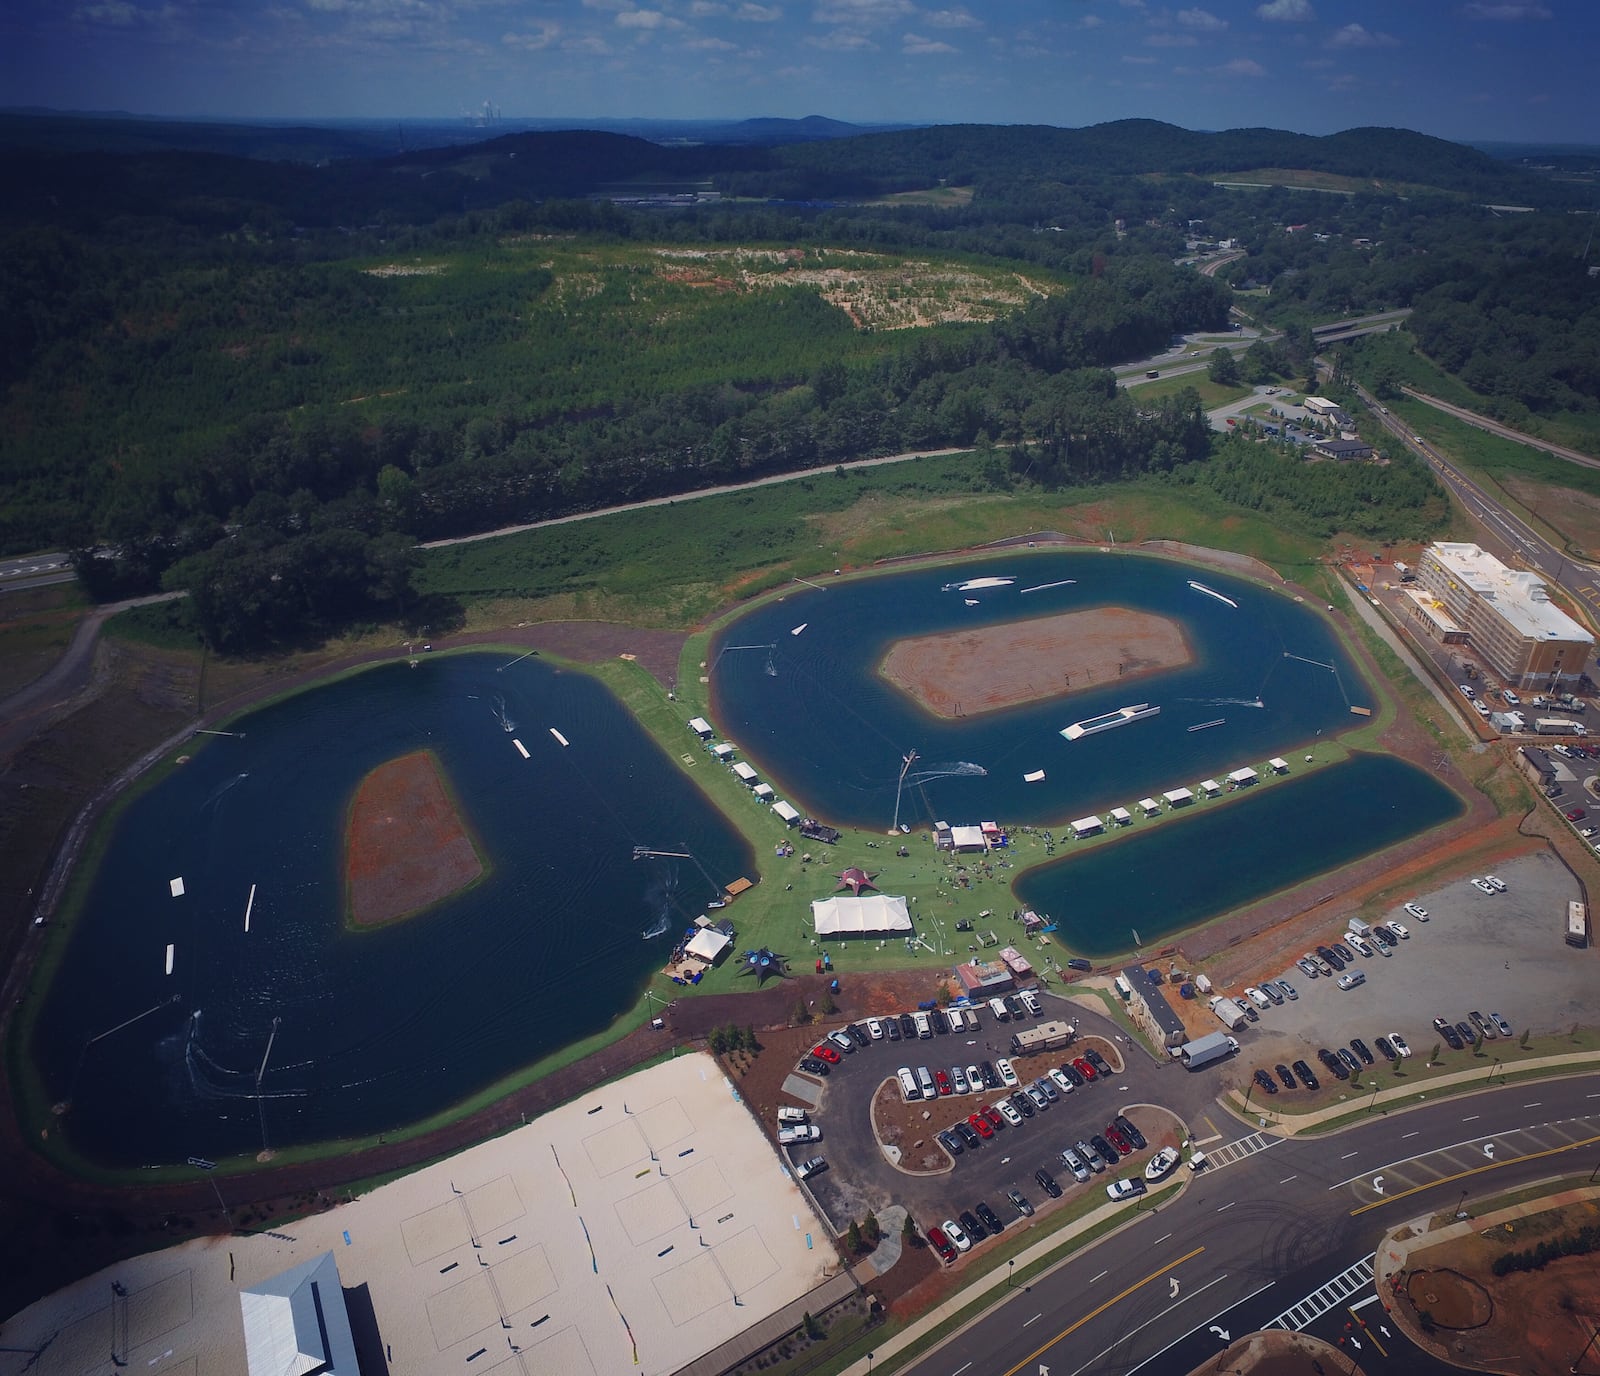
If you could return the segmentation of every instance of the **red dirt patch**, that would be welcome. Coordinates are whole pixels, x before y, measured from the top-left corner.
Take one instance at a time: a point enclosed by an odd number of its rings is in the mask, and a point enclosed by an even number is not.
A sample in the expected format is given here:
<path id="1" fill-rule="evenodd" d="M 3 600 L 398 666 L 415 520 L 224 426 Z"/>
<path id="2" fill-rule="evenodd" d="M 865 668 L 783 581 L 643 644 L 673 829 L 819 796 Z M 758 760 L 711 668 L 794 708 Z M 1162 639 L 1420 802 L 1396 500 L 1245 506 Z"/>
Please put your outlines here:
<path id="1" fill-rule="evenodd" d="M 356 927 L 373 927 L 414 915 L 477 881 L 485 870 L 461 815 L 450 797 L 434 754 L 424 749 L 375 767 L 358 785 L 350 808 L 346 837 L 346 877 L 347 910 Z"/>
<path id="2" fill-rule="evenodd" d="M 947 718 L 974 715 L 1050 698 L 1115 681 L 1131 682 L 1154 672 L 1190 663 L 1193 655 L 1180 626 L 1169 619 L 1123 608 L 1110 607 L 1037 618 L 953 633 L 904 639 L 891 646 L 878 672 L 936 716 Z"/>

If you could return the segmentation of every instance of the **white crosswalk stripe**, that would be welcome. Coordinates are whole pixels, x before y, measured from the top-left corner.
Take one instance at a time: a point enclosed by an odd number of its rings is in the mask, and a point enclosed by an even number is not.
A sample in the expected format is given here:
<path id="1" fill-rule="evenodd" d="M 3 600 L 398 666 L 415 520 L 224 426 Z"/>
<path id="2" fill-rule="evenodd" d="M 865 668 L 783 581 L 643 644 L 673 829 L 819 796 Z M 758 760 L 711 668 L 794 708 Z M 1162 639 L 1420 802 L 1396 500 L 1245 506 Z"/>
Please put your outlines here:
<path id="1" fill-rule="evenodd" d="M 1284 1139 L 1268 1137 L 1258 1132 L 1216 1148 L 1209 1149 L 1205 1152 L 1208 1171 L 1229 1165 L 1270 1147 Z"/>
<path id="2" fill-rule="evenodd" d="M 1351 1266 L 1266 1324 L 1264 1328 L 1275 1327 L 1298 1332 L 1349 1297 L 1371 1284 L 1374 1278 L 1373 1254 Z"/>

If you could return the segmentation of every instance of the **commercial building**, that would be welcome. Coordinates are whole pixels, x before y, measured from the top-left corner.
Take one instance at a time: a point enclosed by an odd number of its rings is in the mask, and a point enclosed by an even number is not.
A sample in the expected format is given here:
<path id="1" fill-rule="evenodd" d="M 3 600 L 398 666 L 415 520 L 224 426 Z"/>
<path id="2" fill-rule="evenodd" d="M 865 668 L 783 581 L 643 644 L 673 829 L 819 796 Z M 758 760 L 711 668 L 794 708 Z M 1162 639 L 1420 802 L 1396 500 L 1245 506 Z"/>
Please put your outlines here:
<path id="1" fill-rule="evenodd" d="M 1474 543 L 1444 542 L 1428 546 L 1419 561 L 1418 578 L 1422 588 L 1446 614 L 1444 622 L 1466 632 L 1466 643 L 1483 662 L 1511 688 L 1544 691 L 1575 688 L 1594 652 L 1594 636 L 1550 602 L 1545 582 L 1533 572 L 1512 569 Z"/>

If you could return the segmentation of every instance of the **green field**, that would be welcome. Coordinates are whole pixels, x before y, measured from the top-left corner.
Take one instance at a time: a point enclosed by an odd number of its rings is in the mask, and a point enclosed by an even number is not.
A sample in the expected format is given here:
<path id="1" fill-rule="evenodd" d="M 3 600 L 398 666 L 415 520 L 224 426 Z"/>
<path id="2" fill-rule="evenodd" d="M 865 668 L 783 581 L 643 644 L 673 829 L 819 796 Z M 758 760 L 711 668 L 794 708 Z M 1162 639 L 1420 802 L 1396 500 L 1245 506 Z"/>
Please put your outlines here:
<path id="1" fill-rule="evenodd" d="M 1225 386 L 1213 383 L 1204 370 L 1176 375 L 1164 376 L 1157 380 L 1140 382 L 1130 390 L 1139 400 L 1176 395 L 1187 388 L 1191 388 L 1199 395 L 1203 409 L 1211 410 L 1251 395 L 1253 388 L 1248 384 Z M 1202 355 L 1210 351 L 1201 350 Z"/>

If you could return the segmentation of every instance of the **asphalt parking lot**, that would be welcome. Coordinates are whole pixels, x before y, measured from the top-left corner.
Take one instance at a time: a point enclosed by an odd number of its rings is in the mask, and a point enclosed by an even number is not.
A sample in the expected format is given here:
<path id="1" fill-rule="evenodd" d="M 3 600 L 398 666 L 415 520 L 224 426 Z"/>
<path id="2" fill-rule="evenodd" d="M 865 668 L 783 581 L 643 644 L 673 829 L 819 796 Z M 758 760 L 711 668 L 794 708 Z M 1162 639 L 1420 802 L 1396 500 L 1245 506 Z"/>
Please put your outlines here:
<path id="1" fill-rule="evenodd" d="M 1239 1036 L 1242 1051 L 1234 1064 L 1241 1085 L 1255 1067 L 1305 1057 L 1326 1084 L 1314 1055 L 1319 1047 L 1337 1047 L 1358 1036 L 1371 1045 L 1377 1035 L 1397 1030 L 1421 1058 L 1440 1040 L 1430 1024 L 1434 1015 L 1463 1021 L 1472 1009 L 1503 1014 L 1518 1035 L 1526 1028 L 1537 1034 L 1563 1031 L 1592 1017 L 1596 959 L 1593 948 L 1577 950 L 1564 944 L 1566 904 L 1583 896 L 1574 878 L 1553 854 L 1542 853 L 1499 865 L 1495 872 L 1509 887 L 1505 894 L 1488 895 L 1471 886 L 1466 877 L 1412 899 L 1431 914 L 1429 922 L 1416 921 L 1398 905 L 1381 917 L 1401 921 L 1411 933 L 1387 958 L 1377 955 L 1355 961 L 1367 982 L 1351 991 L 1340 990 L 1332 978 L 1311 979 L 1294 966 L 1282 972 L 1300 994 L 1299 1000 L 1265 1010 Z M 1319 935 L 1321 945 L 1341 938 L 1345 927 L 1339 923 Z M 1445 1058 L 1467 1055 L 1444 1050 Z"/>
<path id="2" fill-rule="evenodd" d="M 1062 1147 L 1101 1131 L 1117 1113 L 1126 1113 L 1150 1141 L 1150 1148 L 1125 1159 L 1142 1167 L 1155 1147 L 1176 1139 L 1184 1118 L 1162 1106 L 1180 1099 L 1196 1108 L 1215 1094 L 1217 1085 L 1210 1077 L 1185 1075 L 1177 1066 L 1159 1064 L 1144 1047 L 1126 1040 L 1113 1022 L 1045 993 L 1043 1019 L 1055 1017 L 1076 1023 L 1079 1038 L 1071 1050 L 1015 1062 L 1018 1073 L 1042 1073 L 1045 1066 L 1080 1055 L 1083 1044 L 1114 1047 L 1124 1067 L 1110 1078 L 1086 1085 L 1017 1127 L 1002 1129 L 978 1149 L 962 1152 L 951 1169 L 935 1175 L 911 1174 L 889 1163 L 874 1135 L 869 1110 L 873 1094 L 901 1065 L 945 1067 L 1004 1056 L 1018 1024 L 1000 1025 L 988 1017 L 977 1035 L 947 1035 L 909 1044 L 880 1042 L 858 1050 L 833 1069 L 813 1118 L 824 1130 L 823 1142 L 788 1149 L 796 1163 L 813 1154 L 825 1154 L 830 1169 L 807 1182 L 820 1208 L 837 1230 L 895 1203 L 904 1206 L 924 1229 L 986 1201 L 1009 1227 L 1019 1218 L 1005 1192 L 1015 1187 L 1039 1210 L 1052 1203 L 1034 1179 L 1035 1170 L 1047 1168 L 1064 1190 L 1064 1203 L 1089 1190 L 1101 1196 L 1111 1171 L 1080 1185 L 1058 1159 Z M 1002 1090 L 941 1099 L 939 1124 L 953 1116 L 952 1102 L 970 1112 L 1001 1099 Z"/>

